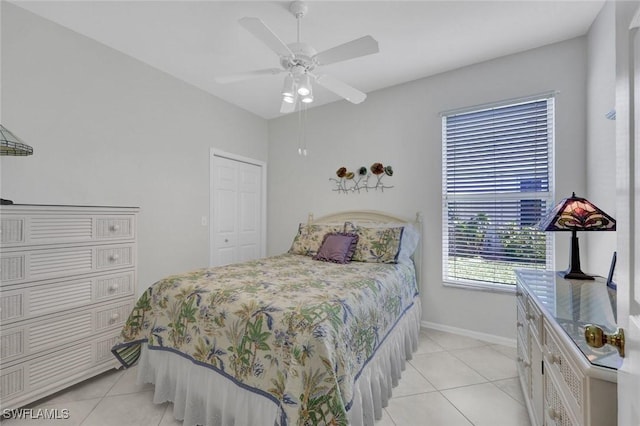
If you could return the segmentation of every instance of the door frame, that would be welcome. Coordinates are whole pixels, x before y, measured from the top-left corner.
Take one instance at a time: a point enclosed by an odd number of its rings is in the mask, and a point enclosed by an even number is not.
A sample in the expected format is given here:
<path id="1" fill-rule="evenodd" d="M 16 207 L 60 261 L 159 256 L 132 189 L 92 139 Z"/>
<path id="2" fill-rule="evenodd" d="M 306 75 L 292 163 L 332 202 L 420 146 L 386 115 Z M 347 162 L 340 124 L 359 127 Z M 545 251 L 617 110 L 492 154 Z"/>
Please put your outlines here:
<path id="1" fill-rule="evenodd" d="M 640 264 L 637 259 L 640 246 L 640 199 L 635 195 L 640 187 L 640 174 L 636 171 L 640 160 L 640 151 L 637 147 L 636 143 L 640 134 L 639 117 L 640 90 L 636 77 L 638 66 L 637 40 L 640 23 L 640 7 L 637 2 L 628 6 L 615 4 L 616 60 L 616 180 L 618 229 L 617 244 L 619 262 L 617 300 L 618 326 L 624 329 L 626 352 L 622 365 L 618 371 L 618 423 L 622 425 L 637 424 L 640 419 L 640 407 L 637 396 L 640 391 L 640 327 L 638 323 L 640 304 L 640 274 Z M 629 10 L 633 7 L 633 18 L 628 22 Z"/>
<path id="2" fill-rule="evenodd" d="M 266 240 L 267 232 L 266 228 L 267 210 L 267 164 L 266 162 L 220 150 L 212 147 L 210 150 L 210 162 L 209 203 L 209 267 L 213 266 L 214 246 L 214 213 L 215 194 L 214 190 L 215 178 L 215 170 L 214 161 L 215 157 L 219 157 L 260 167 L 261 171 L 261 197 L 260 201 L 261 205 L 260 210 L 260 257 L 266 257 Z"/>

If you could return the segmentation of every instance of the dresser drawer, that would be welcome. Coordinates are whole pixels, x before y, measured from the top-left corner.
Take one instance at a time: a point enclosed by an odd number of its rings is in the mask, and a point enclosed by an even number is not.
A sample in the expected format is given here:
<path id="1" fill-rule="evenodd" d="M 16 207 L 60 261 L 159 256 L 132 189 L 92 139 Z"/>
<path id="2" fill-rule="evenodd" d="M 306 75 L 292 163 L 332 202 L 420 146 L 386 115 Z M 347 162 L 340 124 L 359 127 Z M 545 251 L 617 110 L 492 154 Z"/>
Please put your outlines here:
<path id="1" fill-rule="evenodd" d="M 517 335 L 517 366 L 520 378 L 523 382 L 522 384 L 526 398 L 531 398 L 532 393 L 531 384 L 531 366 L 528 345 L 524 343 L 520 335 Z"/>
<path id="2" fill-rule="evenodd" d="M 117 366 L 117 362 L 110 352 L 111 344 L 116 340 L 118 332 L 114 331 L 107 334 L 103 334 L 92 339 L 35 357 L 30 358 L 24 361 L 7 367 L 3 365 L 0 374 L 0 397 L 3 407 L 8 409 L 17 408 L 29 402 L 57 391 Z M 109 350 L 107 355 L 107 346 Z"/>
<path id="3" fill-rule="evenodd" d="M 542 329 L 542 315 L 540 310 L 529 296 L 527 303 L 527 319 L 531 328 L 530 332 L 536 337 L 539 342 L 543 342 Z"/>
<path id="4" fill-rule="evenodd" d="M 555 382 L 550 375 L 546 375 L 544 390 L 544 424 L 547 426 L 579 426 L 580 424 L 575 418 L 572 411 L 563 399 L 560 391 L 559 391 Z"/>
<path id="5" fill-rule="evenodd" d="M 95 217 L 95 237 L 97 240 L 120 239 L 132 239 L 134 236 L 134 216 L 130 215 L 126 216 L 113 216 Z"/>
<path id="6" fill-rule="evenodd" d="M 571 360 L 561 344 L 560 340 L 550 328 L 545 324 L 544 356 L 545 364 L 545 370 L 548 374 L 552 374 L 557 378 L 558 386 L 563 387 L 567 391 L 563 393 L 567 399 L 567 403 L 577 412 L 582 412 L 584 395 L 583 396 L 585 377 Z"/>
<path id="7" fill-rule="evenodd" d="M 517 332 L 520 337 L 526 346 L 526 353 L 529 354 L 529 329 L 526 311 L 523 305 L 518 300 L 517 305 L 517 320 L 516 324 Z"/>
<path id="8" fill-rule="evenodd" d="M 0 321 L 6 326 L 14 322 L 29 319 L 48 314 L 60 312 L 94 303 L 126 297 L 134 297 L 136 281 L 135 269 L 121 272 L 105 274 L 84 276 L 76 279 L 60 279 L 47 281 L 36 284 L 23 284 L 12 286 L 11 290 L 0 292 Z"/>
<path id="9" fill-rule="evenodd" d="M 120 245 L 118 246 L 99 246 L 96 250 L 96 262 L 95 266 L 97 270 L 101 270 L 122 267 L 126 267 L 133 266 L 135 259 L 135 247 L 132 245 Z"/>
<path id="10" fill-rule="evenodd" d="M 135 214 L 117 214 L 105 215 L 65 212 L 53 212 L 45 214 L 31 213 L 15 208 L 11 215 L 6 213 L 0 218 L 1 228 L 1 241 L 3 246 L 18 246 L 27 245 L 31 246 L 89 242 L 93 241 L 135 239 Z"/>
<path id="11" fill-rule="evenodd" d="M 133 311 L 134 304 L 132 301 L 128 301 L 117 305 L 112 305 L 102 308 L 96 310 L 95 314 L 94 331 L 102 331 L 116 326 L 119 328 L 123 327 L 129 315 Z"/>
<path id="12" fill-rule="evenodd" d="M 62 348 L 69 344 L 82 339 L 90 338 L 97 333 L 112 329 L 120 329 L 126 320 L 134 305 L 134 301 L 130 299 L 116 304 L 100 305 L 91 309 L 77 310 L 61 315 L 50 315 L 34 320 L 19 322 L 12 326 L 3 328 L 0 334 L 0 358 L 3 364 L 12 363 L 22 358 L 58 348 Z"/>
<path id="13" fill-rule="evenodd" d="M 135 262 L 135 244 L 126 244 L 89 246 L 67 246 L 59 248 L 52 248 L 33 250 L 4 250 L 0 255 L 0 277 L 3 289 L 8 285 L 86 274 L 94 272 L 134 266 Z"/>

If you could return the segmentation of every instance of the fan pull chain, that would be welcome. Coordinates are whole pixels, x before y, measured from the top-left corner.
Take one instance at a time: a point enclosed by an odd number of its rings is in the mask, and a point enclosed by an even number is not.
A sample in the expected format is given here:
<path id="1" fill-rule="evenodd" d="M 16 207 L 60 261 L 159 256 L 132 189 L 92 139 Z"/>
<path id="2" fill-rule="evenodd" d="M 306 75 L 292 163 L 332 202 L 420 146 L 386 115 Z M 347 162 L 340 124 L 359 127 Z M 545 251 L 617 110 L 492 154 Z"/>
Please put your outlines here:
<path id="1" fill-rule="evenodd" d="M 302 157 L 302 132 L 303 134 L 302 125 L 302 112 L 300 107 L 298 110 L 298 138 L 298 155 Z"/>
<path id="2" fill-rule="evenodd" d="M 298 155 L 306 157 L 308 153 L 306 143 L 306 134 L 305 127 L 306 129 L 307 111 L 307 105 L 300 102 L 299 104 L 300 106 L 298 110 Z"/>
<path id="3" fill-rule="evenodd" d="M 306 104 L 304 104 L 303 107 L 304 111 L 303 112 L 303 131 L 302 136 L 303 144 L 303 148 L 302 153 L 303 151 L 303 156 L 307 157 L 307 143 L 306 134 L 307 114 L 307 108 L 308 108 Z"/>

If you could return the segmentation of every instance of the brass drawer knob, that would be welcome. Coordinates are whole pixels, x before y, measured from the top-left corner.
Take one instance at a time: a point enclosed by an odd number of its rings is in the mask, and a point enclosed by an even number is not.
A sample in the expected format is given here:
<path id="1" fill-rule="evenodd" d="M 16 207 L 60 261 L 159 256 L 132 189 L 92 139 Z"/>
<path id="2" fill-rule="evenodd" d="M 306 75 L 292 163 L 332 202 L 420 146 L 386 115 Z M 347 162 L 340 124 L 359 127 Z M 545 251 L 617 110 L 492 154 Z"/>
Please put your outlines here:
<path id="1" fill-rule="evenodd" d="M 624 332 L 622 328 L 617 328 L 616 333 L 608 335 L 604 332 L 602 328 L 596 325 L 589 324 L 585 326 L 584 333 L 585 338 L 588 345 L 595 348 L 602 348 L 606 343 L 616 347 L 621 357 L 624 357 L 624 347 L 625 341 L 624 336 Z"/>

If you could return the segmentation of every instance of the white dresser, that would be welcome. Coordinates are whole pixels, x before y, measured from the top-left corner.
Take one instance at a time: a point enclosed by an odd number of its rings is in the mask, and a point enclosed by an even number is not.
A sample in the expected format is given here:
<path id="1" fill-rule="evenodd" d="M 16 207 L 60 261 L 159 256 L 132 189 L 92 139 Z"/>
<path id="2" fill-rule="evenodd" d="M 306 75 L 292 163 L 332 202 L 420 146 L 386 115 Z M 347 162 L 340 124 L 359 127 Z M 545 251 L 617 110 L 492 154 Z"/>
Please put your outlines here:
<path id="1" fill-rule="evenodd" d="M 0 397 L 2 409 L 17 408 L 119 365 L 110 350 L 135 303 L 137 275 L 136 216 L 139 208 L 125 207 L 10 205 L 0 207 L 1 232 L 0 263 Z"/>
<path id="2" fill-rule="evenodd" d="M 599 277 L 594 280 L 566 280 L 553 272 L 529 270 L 517 271 L 517 330 L 518 370 L 523 391 L 532 426 L 617 426 L 617 369 L 623 362 L 615 347 L 607 345 L 597 348 L 589 347 L 583 334 L 585 325 L 592 324 L 600 326 L 609 333 L 616 331 L 615 304 L 615 292 L 608 288 L 604 279 Z"/>

